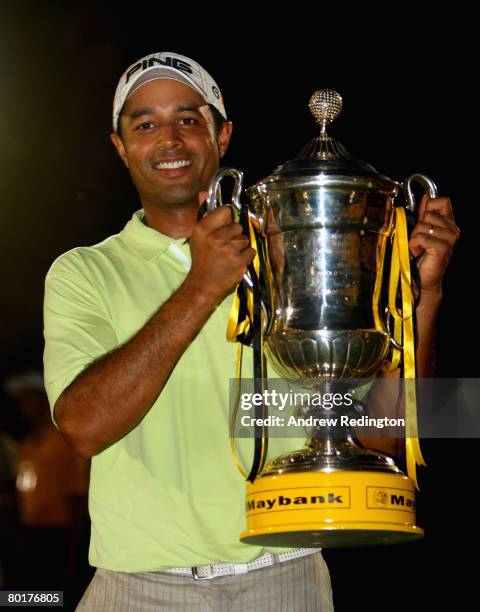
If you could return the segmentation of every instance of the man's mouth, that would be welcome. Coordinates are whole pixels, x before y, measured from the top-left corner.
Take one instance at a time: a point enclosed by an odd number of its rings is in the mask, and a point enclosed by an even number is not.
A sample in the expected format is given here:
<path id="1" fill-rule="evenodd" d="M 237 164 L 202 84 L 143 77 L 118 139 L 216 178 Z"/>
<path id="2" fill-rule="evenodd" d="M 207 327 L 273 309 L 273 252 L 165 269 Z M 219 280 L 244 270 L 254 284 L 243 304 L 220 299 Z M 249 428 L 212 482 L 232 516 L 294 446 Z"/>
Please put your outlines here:
<path id="1" fill-rule="evenodd" d="M 174 170 L 186 167 L 191 165 L 192 161 L 190 160 L 177 160 L 175 161 L 168 161 L 160 162 L 154 165 L 154 168 L 160 170 Z"/>

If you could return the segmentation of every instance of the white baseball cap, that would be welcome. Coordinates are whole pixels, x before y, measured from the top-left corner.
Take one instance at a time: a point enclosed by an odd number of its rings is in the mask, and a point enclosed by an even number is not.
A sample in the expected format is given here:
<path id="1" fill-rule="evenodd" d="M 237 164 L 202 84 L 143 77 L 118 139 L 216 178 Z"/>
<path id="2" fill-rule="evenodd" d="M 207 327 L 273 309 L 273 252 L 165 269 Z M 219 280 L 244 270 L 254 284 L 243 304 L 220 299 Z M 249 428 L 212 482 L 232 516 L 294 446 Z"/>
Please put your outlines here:
<path id="1" fill-rule="evenodd" d="M 227 118 L 222 96 L 219 87 L 209 73 L 196 62 L 187 57 L 172 52 L 163 52 L 147 55 L 128 67 L 121 77 L 116 89 L 113 105 L 113 129 L 117 133 L 119 117 L 127 98 L 142 85 L 152 80 L 159 79 L 171 79 L 184 83 L 192 88 L 200 94 L 206 102 L 216 108 L 225 119 Z"/>

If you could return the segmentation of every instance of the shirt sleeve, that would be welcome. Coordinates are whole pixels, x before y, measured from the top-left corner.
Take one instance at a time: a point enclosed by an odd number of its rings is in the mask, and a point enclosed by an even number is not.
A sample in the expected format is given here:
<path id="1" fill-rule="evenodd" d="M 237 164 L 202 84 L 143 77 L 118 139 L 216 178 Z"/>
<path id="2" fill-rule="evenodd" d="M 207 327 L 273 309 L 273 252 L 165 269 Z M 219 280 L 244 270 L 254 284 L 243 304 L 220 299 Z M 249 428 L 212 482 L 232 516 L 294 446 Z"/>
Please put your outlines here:
<path id="1" fill-rule="evenodd" d="M 44 312 L 44 336 L 45 340 L 44 359 L 44 370 L 45 384 L 53 419 L 53 409 L 58 398 L 66 387 L 90 364 L 118 346 L 116 335 L 105 302 L 105 292 L 96 278 L 91 274 L 81 255 L 81 251 L 75 250 L 65 254 L 55 261 L 48 272 L 45 281 Z"/>

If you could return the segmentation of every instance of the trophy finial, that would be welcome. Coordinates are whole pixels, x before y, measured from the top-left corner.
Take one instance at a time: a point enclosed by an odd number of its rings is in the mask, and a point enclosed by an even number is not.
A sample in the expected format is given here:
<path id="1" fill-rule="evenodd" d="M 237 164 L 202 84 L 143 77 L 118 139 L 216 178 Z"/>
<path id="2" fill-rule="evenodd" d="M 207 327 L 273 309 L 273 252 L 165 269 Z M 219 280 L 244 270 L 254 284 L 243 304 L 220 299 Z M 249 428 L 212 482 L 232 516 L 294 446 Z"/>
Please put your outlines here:
<path id="1" fill-rule="evenodd" d="M 328 89 L 322 89 L 314 92 L 309 101 L 309 108 L 318 123 L 321 127 L 321 134 L 326 136 L 326 127 L 336 119 L 342 110 L 342 98 L 339 93 L 334 90 Z"/>

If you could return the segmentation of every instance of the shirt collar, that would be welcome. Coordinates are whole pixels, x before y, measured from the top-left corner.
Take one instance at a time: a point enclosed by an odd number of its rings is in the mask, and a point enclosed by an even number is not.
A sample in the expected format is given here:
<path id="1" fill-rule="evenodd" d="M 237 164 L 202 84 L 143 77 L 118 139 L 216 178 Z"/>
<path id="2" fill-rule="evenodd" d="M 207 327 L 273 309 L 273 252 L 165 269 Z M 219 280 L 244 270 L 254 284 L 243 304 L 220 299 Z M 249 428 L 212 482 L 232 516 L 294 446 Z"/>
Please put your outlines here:
<path id="1" fill-rule="evenodd" d="M 144 216 L 144 210 L 141 209 L 134 212 L 131 219 L 120 233 L 122 240 L 133 250 L 145 259 L 149 261 L 162 254 L 169 248 L 172 243 L 182 246 L 185 242 L 185 238 L 179 239 L 175 239 L 156 230 L 146 225 L 142 220 Z"/>

